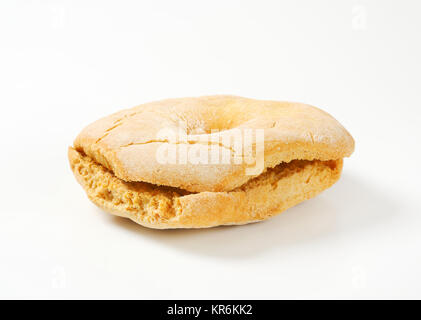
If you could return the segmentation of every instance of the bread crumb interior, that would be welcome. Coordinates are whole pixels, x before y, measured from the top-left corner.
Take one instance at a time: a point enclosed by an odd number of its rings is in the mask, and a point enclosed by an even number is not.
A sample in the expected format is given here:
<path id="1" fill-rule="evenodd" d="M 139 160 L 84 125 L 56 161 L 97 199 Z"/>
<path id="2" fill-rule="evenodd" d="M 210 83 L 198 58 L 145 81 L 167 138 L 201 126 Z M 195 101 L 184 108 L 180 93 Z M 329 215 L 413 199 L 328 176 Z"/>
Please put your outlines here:
<path id="1" fill-rule="evenodd" d="M 84 154 L 71 148 L 71 166 L 78 180 L 85 188 L 89 197 L 93 202 L 98 203 L 107 208 L 117 208 L 121 211 L 129 212 L 141 220 L 146 220 L 150 223 L 168 220 L 180 214 L 180 198 L 193 194 L 195 194 L 182 189 L 164 186 L 160 186 L 144 182 L 126 182 L 116 177 L 113 173 Z M 273 168 L 269 168 L 263 173 L 257 177 L 253 178 L 243 185 L 231 191 L 222 193 L 231 193 L 248 192 L 259 187 L 270 185 L 276 189 L 280 180 L 304 169 L 308 166 L 313 166 L 317 164 L 329 167 L 331 170 L 335 170 L 337 165 L 337 161 L 301 160 L 294 160 L 288 163 L 281 163 Z M 308 177 L 306 183 L 310 182 L 311 177 Z"/>

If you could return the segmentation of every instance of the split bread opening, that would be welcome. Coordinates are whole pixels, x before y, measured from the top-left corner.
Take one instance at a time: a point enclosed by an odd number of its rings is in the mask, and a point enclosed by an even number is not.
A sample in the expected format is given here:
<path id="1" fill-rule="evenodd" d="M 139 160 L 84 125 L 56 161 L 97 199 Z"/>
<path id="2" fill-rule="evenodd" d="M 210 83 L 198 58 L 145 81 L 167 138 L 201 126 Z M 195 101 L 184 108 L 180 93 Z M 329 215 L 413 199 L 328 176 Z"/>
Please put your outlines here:
<path id="1" fill-rule="evenodd" d="M 238 188 L 227 192 L 205 192 L 193 193 L 177 188 L 160 186 L 143 182 L 127 182 L 118 178 L 110 171 L 79 151 L 69 147 L 69 156 L 71 167 L 77 180 L 85 190 L 90 200 L 104 210 L 116 215 L 129 218 L 137 223 L 148 227 L 164 229 L 169 228 L 201 228 L 222 225 L 243 224 L 267 219 L 303 201 L 311 198 L 331 186 L 339 179 L 342 168 L 342 160 L 317 161 L 295 160 L 288 163 L 282 163 L 272 168 Z"/>

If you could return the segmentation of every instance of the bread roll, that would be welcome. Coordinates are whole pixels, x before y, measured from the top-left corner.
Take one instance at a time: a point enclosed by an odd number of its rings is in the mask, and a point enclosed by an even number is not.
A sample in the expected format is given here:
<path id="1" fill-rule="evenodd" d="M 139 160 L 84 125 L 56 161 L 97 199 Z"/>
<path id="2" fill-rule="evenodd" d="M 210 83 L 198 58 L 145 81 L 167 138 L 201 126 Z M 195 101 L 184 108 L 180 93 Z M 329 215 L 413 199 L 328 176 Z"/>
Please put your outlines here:
<path id="1" fill-rule="evenodd" d="M 254 222 L 266 219 L 316 195 L 339 180 L 344 158 L 351 155 L 354 149 L 354 141 L 350 134 L 332 117 L 320 109 L 300 103 L 264 101 L 232 96 L 205 96 L 207 97 L 170 99 L 149 103 L 121 111 L 101 119 L 88 126 L 79 134 L 69 152 L 70 164 L 76 178 L 93 202 L 110 213 L 129 218 L 142 225 L 153 228 L 198 228 Z"/>

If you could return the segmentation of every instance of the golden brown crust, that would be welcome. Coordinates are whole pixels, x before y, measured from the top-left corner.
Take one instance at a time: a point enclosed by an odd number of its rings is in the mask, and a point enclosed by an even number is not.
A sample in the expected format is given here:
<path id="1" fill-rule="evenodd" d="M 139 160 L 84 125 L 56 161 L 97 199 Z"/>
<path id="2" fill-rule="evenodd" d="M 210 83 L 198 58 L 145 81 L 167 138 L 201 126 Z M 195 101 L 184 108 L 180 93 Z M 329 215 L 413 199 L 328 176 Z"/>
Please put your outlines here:
<path id="1" fill-rule="evenodd" d="M 346 157 L 353 153 L 354 141 L 350 135 L 333 117 L 314 107 L 298 103 L 255 100 L 231 96 L 206 96 L 208 97 L 172 99 L 149 103 L 119 112 L 94 122 L 83 130 L 75 140 L 74 147 L 110 170 L 119 178 L 126 181 L 141 181 L 180 188 L 193 192 L 216 191 L 229 191 L 242 185 L 253 177 L 246 174 L 247 164 L 184 164 L 159 164 L 156 159 L 157 148 L 170 142 L 157 139 L 157 132 L 163 128 L 171 128 L 178 130 L 180 121 L 187 122 L 186 132 L 190 143 L 185 144 L 188 150 L 195 147 L 195 143 L 190 141 L 200 134 L 208 135 L 211 129 L 223 130 L 221 136 L 228 135 L 233 128 L 264 129 L 265 146 L 264 157 L 264 168 L 271 168 L 283 162 L 289 162 L 296 159 L 303 160 L 319 160 L 324 161 Z M 221 153 L 231 146 L 222 143 L 216 146 Z M 184 205 L 189 208 L 192 204 Z"/>
<path id="2" fill-rule="evenodd" d="M 263 220 L 273 216 L 301 202 L 314 196 L 332 185 L 339 179 L 342 168 L 342 160 L 320 161 L 302 161 L 296 160 L 289 163 L 283 163 L 267 171 L 238 188 L 228 192 L 208 192 L 192 193 L 178 188 L 164 187 L 142 182 L 124 182 L 103 166 L 95 162 L 88 156 L 69 147 L 69 160 L 76 179 L 83 187 L 92 201 L 97 205 L 107 211 L 116 215 L 129 218 L 134 221 L 147 227 L 163 229 L 170 228 L 201 228 L 221 225 L 242 224 Z"/>

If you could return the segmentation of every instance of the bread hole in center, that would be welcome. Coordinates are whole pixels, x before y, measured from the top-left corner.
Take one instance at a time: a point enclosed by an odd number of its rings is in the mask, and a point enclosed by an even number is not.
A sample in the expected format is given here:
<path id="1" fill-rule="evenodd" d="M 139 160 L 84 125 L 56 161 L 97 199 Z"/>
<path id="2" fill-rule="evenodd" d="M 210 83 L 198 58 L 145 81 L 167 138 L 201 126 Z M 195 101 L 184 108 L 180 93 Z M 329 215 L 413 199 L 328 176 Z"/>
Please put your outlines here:
<path id="1" fill-rule="evenodd" d="M 186 133 L 189 135 L 205 135 L 225 131 L 233 129 L 240 125 L 240 123 L 234 123 L 234 120 L 228 119 L 224 121 L 211 121 L 213 122 L 205 121 L 191 121 L 187 122 L 186 127 Z"/>

